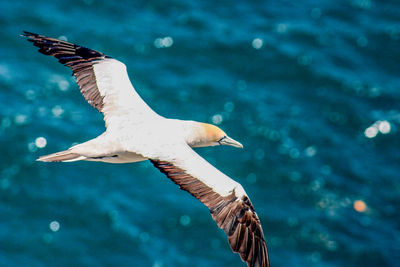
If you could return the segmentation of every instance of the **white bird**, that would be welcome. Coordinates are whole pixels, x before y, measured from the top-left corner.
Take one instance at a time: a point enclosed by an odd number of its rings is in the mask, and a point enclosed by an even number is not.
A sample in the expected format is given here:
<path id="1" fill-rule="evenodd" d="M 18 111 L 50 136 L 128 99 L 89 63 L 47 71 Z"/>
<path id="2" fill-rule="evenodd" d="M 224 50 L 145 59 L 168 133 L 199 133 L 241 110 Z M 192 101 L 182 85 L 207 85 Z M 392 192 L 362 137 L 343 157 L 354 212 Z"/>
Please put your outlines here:
<path id="1" fill-rule="evenodd" d="M 24 32 L 23 36 L 39 48 L 40 53 L 56 57 L 59 62 L 71 68 L 82 93 L 86 100 L 95 108 L 104 115 L 106 130 L 103 134 L 86 142 L 74 146 L 64 151 L 40 157 L 37 161 L 52 162 L 68 162 L 81 160 L 92 161 L 100 161 L 112 163 L 127 163 L 148 160 L 182 189 L 187 191 L 209 208 L 212 217 L 220 228 L 224 230 L 233 251 L 240 254 L 242 260 L 249 266 L 257 266 L 264 267 L 269 266 L 268 254 L 265 240 L 260 222 L 251 202 L 241 185 L 215 168 L 195 152 L 192 148 L 205 146 L 228 145 L 242 148 L 241 144 L 229 137 L 218 127 L 210 124 L 198 122 L 164 118 L 156 113 L 142 100 L 133 87 L 130 81 L 124 64 L 99 52 L 64 41 L 28 32 Z"/>

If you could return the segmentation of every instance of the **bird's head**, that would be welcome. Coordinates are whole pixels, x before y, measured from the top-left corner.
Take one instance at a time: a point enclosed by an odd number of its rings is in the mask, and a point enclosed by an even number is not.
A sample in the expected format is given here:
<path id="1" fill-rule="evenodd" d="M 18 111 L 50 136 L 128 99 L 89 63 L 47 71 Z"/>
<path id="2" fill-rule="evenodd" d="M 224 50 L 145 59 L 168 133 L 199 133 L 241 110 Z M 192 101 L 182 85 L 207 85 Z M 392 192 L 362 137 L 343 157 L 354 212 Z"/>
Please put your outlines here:
<path id="1" fill-rule="evenodd" d="M 231 138 L 222 130 L 218 127 L 214 125 L 206 123 L 196 123 L 196 127 L 194 127 L 194 132 L 193 130 L 189 139 L 188 144 L 192 147 L 203 147 L 210 146 L 225 145 L 232 146 L 240 148 L 243 148 L 243 145 L 237 141 Z"/>

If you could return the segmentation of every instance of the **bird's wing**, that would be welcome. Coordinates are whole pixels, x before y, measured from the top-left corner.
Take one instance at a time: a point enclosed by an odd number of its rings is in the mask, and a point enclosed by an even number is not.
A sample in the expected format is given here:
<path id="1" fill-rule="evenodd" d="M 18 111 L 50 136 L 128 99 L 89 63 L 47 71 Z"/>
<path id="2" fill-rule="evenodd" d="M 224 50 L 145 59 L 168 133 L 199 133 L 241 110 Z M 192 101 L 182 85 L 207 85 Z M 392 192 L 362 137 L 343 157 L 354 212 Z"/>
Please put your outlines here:
<path id="1" fill-rule="evenodd" d="M 123 63 L 101 53 L 84 47 L 60 40 L 25 31 L 22 36 L 27 37 L 35 46 L 39 47 L 39 52 L 43 54 L 52 56 L 57 58 L 59 62 L 71 68 L 78 84 L 81 92 L 84 97 L 94 108 L 103 113 L 107 128 L 113 123 L 117 123 L 124 120 L 124 116 L 129 115 L 129 120 L 142 120 L 158 116 L 141 98 L 134 89 L 127 74 L 126 67 Z"/>
<path id="2" fill-rule="evenodd" d="M 247 262 L 248 266 L 268 267 L 269 263 L 266 244 L 264 237 L 262 228 L 258 217 L 249 198 L 241 185 L 224 174 L 214 167 L 185 144 L 170 150 L 176 151 L 163 156 L 152 156 L 151 163 L 175 183 L 179 185 L 181 189 L 187 191 L 209 208 L 212 217 L 228 237 L 229 244 L 234 252 L 239 253 L 243 261 Z"/>

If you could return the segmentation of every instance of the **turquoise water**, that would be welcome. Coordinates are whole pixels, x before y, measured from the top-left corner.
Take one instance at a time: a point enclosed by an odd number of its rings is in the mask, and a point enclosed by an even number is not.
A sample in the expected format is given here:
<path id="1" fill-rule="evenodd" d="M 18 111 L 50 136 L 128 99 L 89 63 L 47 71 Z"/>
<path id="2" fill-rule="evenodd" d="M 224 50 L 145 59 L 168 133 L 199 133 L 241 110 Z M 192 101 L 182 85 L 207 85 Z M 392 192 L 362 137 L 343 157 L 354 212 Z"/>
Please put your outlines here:
<path id="1" fill-rule="evenodd" d="M 104 130 L 102 116 L 85 102 L 67 68 L 40 53 L 19 35 L 24 30 L 61 38 L 101 51 L 126 63 L 134 87 L 154 110 L 163 116 L 217 123 L 231 136 L 244 144 L 244 150 L 227 147 L 198 149 L 199 153 L 225 173 L 243 184 L 261 219 L 270 254 L 271 266 L 400 266 L 400 217 L 397 211 L 400 204 L 400 103 L 400 4 L 396 1 L 355 0 L 351 1 L 168 1 L 23 1 L 0 1 L 0 103 L 0 141 L 1 147 L 0 180 L 0 266 L 244 266 L 239 257 L 231 252 L 223 232 L 217 228 L 206 208 L 187 193 L 181 190 L 148 162 L 121 165 L 87 162 L 46 164 L 34 162 L 38 156 L 55 152 L 97 136 Z"/>

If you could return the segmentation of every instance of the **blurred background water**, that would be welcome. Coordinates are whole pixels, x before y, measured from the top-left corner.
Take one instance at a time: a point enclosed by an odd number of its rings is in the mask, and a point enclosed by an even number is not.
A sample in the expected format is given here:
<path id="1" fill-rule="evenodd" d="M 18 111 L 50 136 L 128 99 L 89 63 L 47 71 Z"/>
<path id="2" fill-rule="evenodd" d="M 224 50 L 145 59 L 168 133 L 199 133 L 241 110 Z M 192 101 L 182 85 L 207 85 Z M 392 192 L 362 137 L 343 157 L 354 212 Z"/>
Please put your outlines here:
<path id="1" fill-rule="evenodd" d="M 102 1 L 92 0 L 36 1 L 0 1 L 0 141 L 1 149 L 0 174 L 0 266 L 243 266 L 238 255 L 232 254 L 223 232 L 217 228 L 205 207 L 162 175 L 149 162 L 119 165 L 87 162 L 46 164 L 34 162 L 38 156 L 66 149 L 73 144 L 93 138 L 104 131 L 102 116 L 87 104 L 79 92 L 70 71 L 51 58 L 42 55 L 18 34 L 25 30 L 60 38 L 101 51 L 126 63 L 134 87 L 156 112 L 168 117 L 197 120 L 217 124 L 246 147 L 242 150 L 226 147 L 198 149 L 199 153 L 221 170 L 241 183 L 249 194 L 262 222 L 270 254 L 271 266 L 400 266 L 400 179 L 399 129 L 400 125 L 400 5 L 398 1 L 348 0 L 334 1 L 151 1 Z"/>

